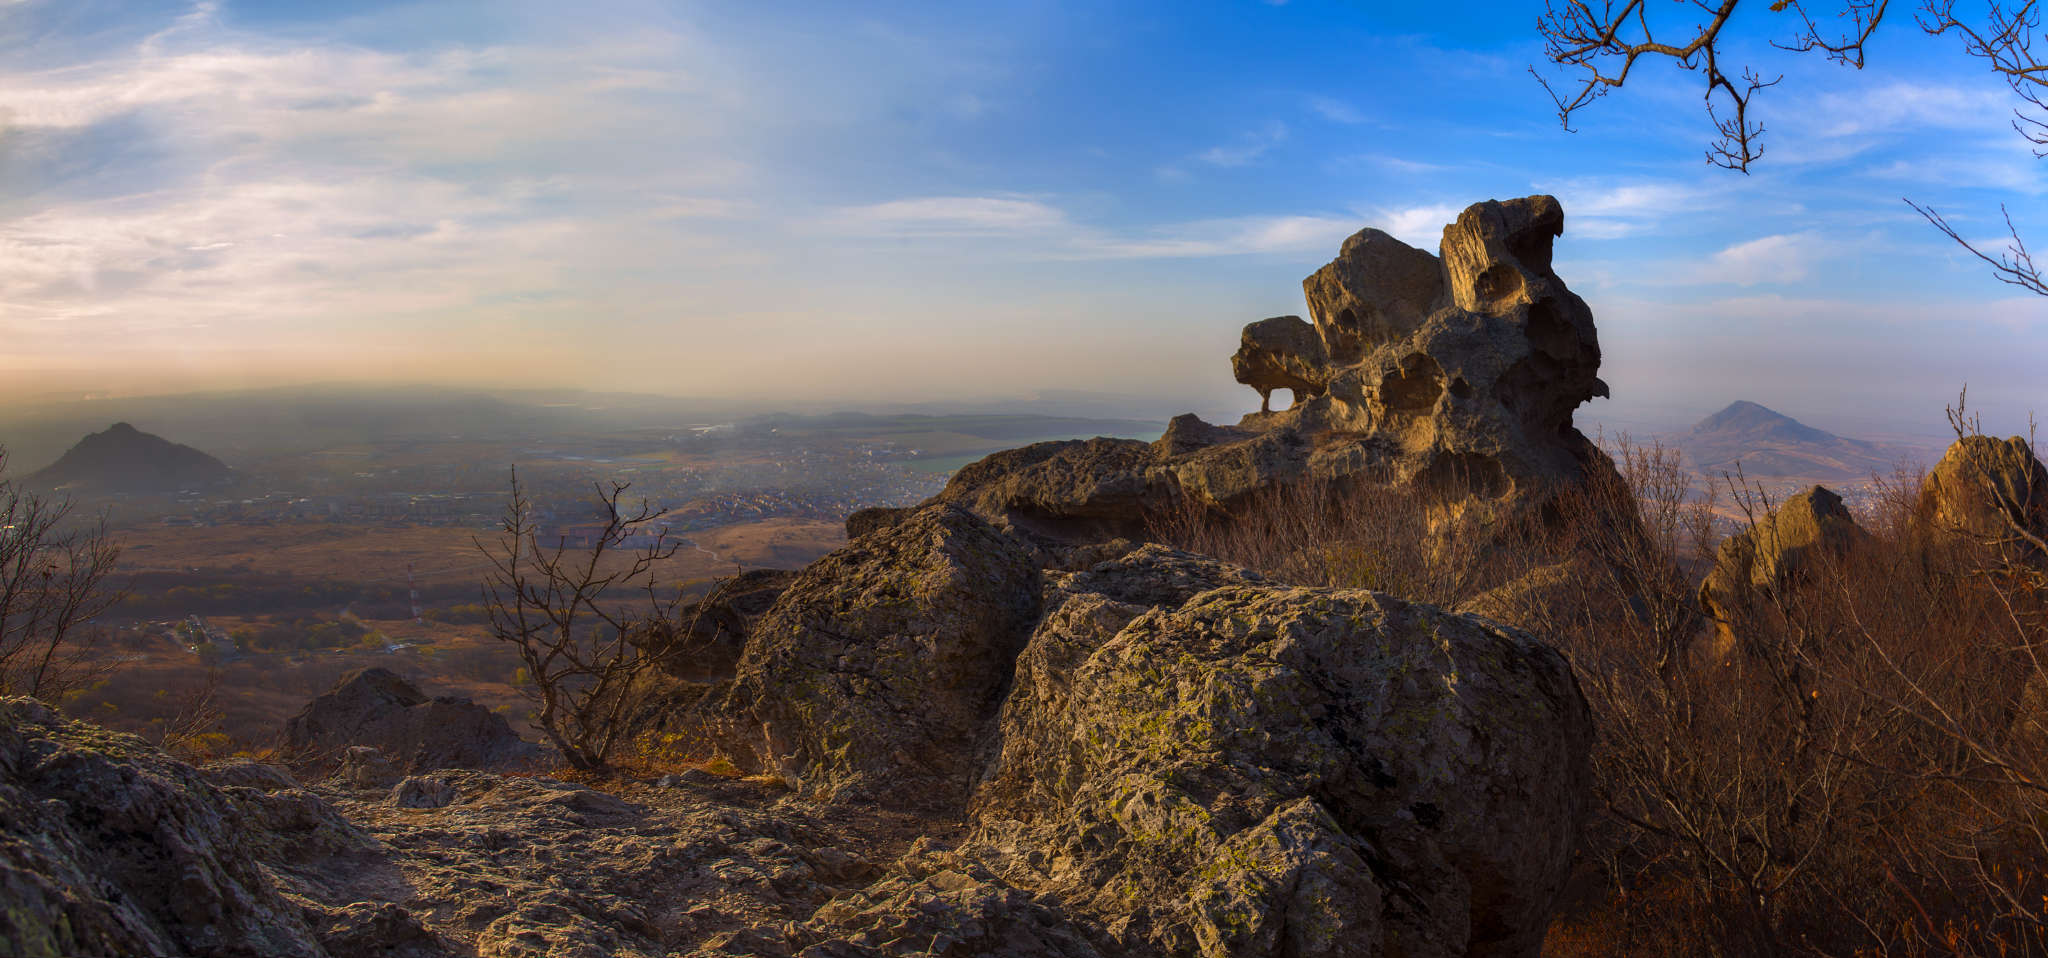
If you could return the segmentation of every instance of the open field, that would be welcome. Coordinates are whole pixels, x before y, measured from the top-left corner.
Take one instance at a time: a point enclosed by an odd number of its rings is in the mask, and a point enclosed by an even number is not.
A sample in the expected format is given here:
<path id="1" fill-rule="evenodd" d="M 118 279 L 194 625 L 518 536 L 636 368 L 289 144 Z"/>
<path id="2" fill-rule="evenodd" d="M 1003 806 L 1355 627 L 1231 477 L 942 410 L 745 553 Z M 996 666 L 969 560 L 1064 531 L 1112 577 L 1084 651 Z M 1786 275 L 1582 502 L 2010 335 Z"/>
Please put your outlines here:
<path id="1" fill-rule="evenodd" d="M 191 704 L 214 674 L 224 750 L 259 750 L 271 744 L 291 715 L 349 671 L 376 665 L 398 672 L 431 694 L 464 696 L 505 714 L 523 736 L 539 738 L 524 720 L 530 705 L 513 684 L 519 661 L 511 649 L 490 639 L 476 604 L 486 565 L 465 529 L 430 526 L 375 527 L 311 522 L 207 527 L 145 526 L 123 530 L 123 572 L 140 583 L 129 603 L 109 619 L 122 668 L 104 683 L 68 705 L 75 713 L 121 730 L 153 736 Z M 777 517 L 712 528 L 689 536 L 663 573 L 694 588 L 741 568 L 799 568 L 845 541 L 842 522 Z M 236 651 L 226 657 L 203 656 L 169 633 L 196 614 L 211 629 L 234 638 Z M 405 579 L 408 562 L 416 569 L 423 619 L 411 619 Z"/>
<path id="2" fill-rule="evenodd" d="M 210 527 L 140 526 L 119 530 L 123 573 L 258 573 L 333 582 L 404 585 L 409 563 L 420 586 L 475 585 L 488 567 L 475 542 L 491 543 L 493 533 L 448 526 L 375 526 L 318 522 L 265 525 L 228 524 Z M 778 518 L 732 524 L 695 532 L 670 565 L 671 574 L 687 582 L 730 573 L 732 566 L 796 568 L 844 542 L 843 523 L 826 520 Z"/>

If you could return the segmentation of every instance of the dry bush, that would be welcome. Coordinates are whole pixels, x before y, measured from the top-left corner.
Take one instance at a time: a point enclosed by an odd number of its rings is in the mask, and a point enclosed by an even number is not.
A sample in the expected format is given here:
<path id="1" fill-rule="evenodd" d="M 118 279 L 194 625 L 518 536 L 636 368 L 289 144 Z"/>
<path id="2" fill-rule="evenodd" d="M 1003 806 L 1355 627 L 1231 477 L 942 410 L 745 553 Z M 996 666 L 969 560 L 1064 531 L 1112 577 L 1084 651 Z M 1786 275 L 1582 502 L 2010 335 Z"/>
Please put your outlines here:
<path id="1" fill-rule="evenodd" d="M 105 634 L 93 621 L 123 598 L 111 579 L 120 548 L 109 537 L 103 516 L 89 520 L 76 515 L 69 499 L 43 497 L 0 477 L 0 695 L 28 695 L 58 703 L 109 675 L 119 661 L 101 648 Z M 0 474 L 6 469 L 6 452 L 0 449 Z"/>
<path id="2" fill-rule="evenodd" d="M 1238 564 L 1288 584 L 1381 591 L 1444 606 L 1455 606 L 1499 584 L 1522 569 L 1515 557 L 1497 550 L 1482 509 L 1458 509 L 1463 496 L 1443 489 L 1422 489 L 1408 485 L 1306 479 L 1260 490 L 1226 513 L 1187 497 L 1152 524 L 1152 536 L 1173 546 Z"/>
<path id="3" fill-rule="evenodd" d="M 664 662 L 692 657 L 708 637 L 701 620 L 734 580 L 718 580 L 687 623 L 681 621 L 682 602 L 690 594 L 679 585 L 664 582 L 660 572 L 681 546 L 659 522 L 668 512 L 643 502 L 634 510 L 621 506 L 628 485 L 616 482 L 596 488 L 602 526 L 585 547 L 571 549 L 563 537 L 546 544 L 533 507 L 515 473 L 499 536 L 492 543 L 475 543 L 491 564 L 482 591 L 491 637 L 514 650 L 522 663 L 515 684 L 538 706 L 532 719 L 572 768 L 587 775 L 613 775 L 614 754 L 644 729 L 645 716 L 666 700 L 671 684 L 660 671 Z"/>
<path id="4" fill-rule="evenodd" d="M 1979 543 L 1930 534 L 1916 508 L 1919 478 L 1903 473 L 1882 484 L 1867 538 L 1843 554 L 1814 553 L 1789 581 L 1727 611 L 1733 648 L 1713 649 L 1702 627 L 1663 631 L 1647 609 L 1686 607 L 1698 574 L 1615 576 L 1644 586 L 1625 616 L 1591 596 L 1557 596 L 1529 622 L 1570 653 L 1599 725 L 1595 788 L 1606 812 L 1590 831 L 1587 858 L 1608 889 L 1580 899 L 1562 924 L 1553 954 L 1604 954 L 1664 935 L 1667 954 L 2020 955 L 2045 953 L 2040 916 L 2047 847 L 2038 831 L 2048 815 L 2033 767 L 2043 757 L 2009 733 L 2034 681 L 2042 593 L 2013 550 L 1993 556 Z M 1669 569 L 1697 568 L 1705 549 L 1681 553 L 1655 520 L 1679 501 L 1671 487 L 1651 482 L 1621 454 L 1621 472 Z M 1754 531 L 1772 505 L 1759 491 L 1734 488 Z M 1674 636 L 1685 652 L 1672 658 Z"/>

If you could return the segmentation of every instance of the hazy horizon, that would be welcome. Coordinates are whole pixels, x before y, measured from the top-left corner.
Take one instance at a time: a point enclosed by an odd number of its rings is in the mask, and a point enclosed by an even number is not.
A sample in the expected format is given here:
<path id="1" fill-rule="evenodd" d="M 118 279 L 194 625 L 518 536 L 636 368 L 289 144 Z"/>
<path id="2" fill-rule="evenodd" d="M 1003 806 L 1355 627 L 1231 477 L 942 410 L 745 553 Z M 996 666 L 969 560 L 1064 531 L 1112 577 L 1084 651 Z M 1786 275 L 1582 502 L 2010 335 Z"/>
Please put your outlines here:
<path id="1" fill-rule="evenodd" d="M 1709 129 L 1690 78 L 1652 69 L 1564 133 L 1526 66 L 1543 59 L 1527 8 L 1486 4 L 1458 16 L 1320 3 L 873 5 L 790 4 L 358 2 L 342 3 L 0 1 L 0 295 L 0 402 L 18 406 L 64 396 L 169 394 L 333 382 L 581 389 L 774 403 L 972 403 L 1064 390 L 1141 397 L 1202 411 L 1255 408 L 1227 366 L 1243 323 L 1304 310 L 1299 283 L 1357 229 L 1375 225 L 1427 250 L 1460 207 L 1483 199 L 1553 192 L 1567 210 L 1556 270 L 1595 310 L 1614 398 L 1580 410 L 1585 422 L 1653 422 L 1749 399 L 1833 430 L 1933 429 L 1964 383 L 1992 430 L 2017 432 L 2043 396 L 2030 358 L 2048 346 L 2047 302 L 2013 292 L 1898 201 L 1908 195 L 1997 246 L 1999 202 L 2022 224 L 2048 220 L 2038 163 L 2006 125 L 2011 93 L 1948 45 L 1906 28 L 1881 34 L 1862 72 L 1786 57 L 1787 82 L 1759 101 L 1769 159 L 1747 178 L 1699 163 Z"/>

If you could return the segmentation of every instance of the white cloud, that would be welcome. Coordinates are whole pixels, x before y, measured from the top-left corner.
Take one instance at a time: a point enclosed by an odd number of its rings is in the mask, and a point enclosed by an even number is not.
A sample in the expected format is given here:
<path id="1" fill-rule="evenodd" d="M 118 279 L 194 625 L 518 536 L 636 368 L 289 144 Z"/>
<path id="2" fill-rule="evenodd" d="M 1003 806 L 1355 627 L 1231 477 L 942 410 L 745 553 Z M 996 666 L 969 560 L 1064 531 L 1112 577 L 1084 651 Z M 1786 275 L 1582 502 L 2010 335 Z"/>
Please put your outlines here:
<path id="1" fill-rule="evenodd" d="M 265 349 L 296 361 L 362 353 L 366 328 L 405 338 L 433 335 L 464 342 L 480 303 L 535 303 L 582 280 L 586 305 L 596 307 L 611 286 L 587 278 L 614 269 L 646 268 L 664 257 L 709 262 L 719 255 L 686 229 L 729 220 L 750 209 L 736 194 L 752 175 L 745 158 L 719 148 L 744 102 L 729 89 L 705 85 L 675 63 L 708 70 L 717 63 L 692 38 L 651 29 L 607 40 L 388 53 L 331 42 L 281 42 L 224 28 L 204 2 L 145 40 L 56 70 L 0 72 L 0 144 L 24 143 L 0 213 L 0 330 L 10 337 L 13 366 L 75 362 L 84 353 L 183 356 Z M 105 150 L 104 140 L 149 160 L 117 174 L 79 174 L 60 161 L 63 148 Z"/>
<path id="2" fill-rule="evenodd" d="M 1824 252 L 1819 237 L 1810 233 L 1772 235 L 1731 245 L 1715 253 L 1691 275 L 1692 281 L 1703 283 L 1728 283 L 1745 286 L 1773 283 L 1794 283 L 1808 278 L 1812 264 Z"/>
<path id="3" fill-rule="evenodd" d="M 1281 215 L 1240 217 L 1198 221 L 1150 230 L 1134 235 L 1112 236 L 1086 233 L 1071 240 L 1074 255 L 1081 258 L 1178 258 L 1290 252 L 1332 253 L 1345 237 L 1359 229 L 1361 224 L 1352 218 L 1324 215 Z"/>
<path id="4" fill-rule="evenodd" d="M 1969 88 L 1901 82 L 1873 85 L 1858 84 L 1846 90 L 1825 92 L 1773 106 L 1784 114 L 1813 120 L 1785 125 L 1782 133 L 1774 126 L 1766 142 L 1768 163 L 1791 166 L 1839 163 L 1890 143 L 1910 144 L 1918 150 L 1954 141 L 1958 134 L 1968 133 L 1973 143 L 1988 143 L 1987 137 L 2006 138 L 2015 102 L 2008 94 L 1993 88 Z M 2023 143 L 2015 135 L 2007 143 Z"/>
<path id="5" fill-rule="evenodd" d="M 1396 209 L 1382 209 L 1369 216 L 1367 225 L 1376 227 L 1417 248 L 1435 251 L 1441 242 L 1443 228 L 1456 220 L 1463 207 L 1444 204 L 1435 204 Z"/>
<path id="6" fill-rule="evenodd" d="M 842 235 L 889 239 L 935 239 L 977 238 L 1008 241 L 1007 254 L 1026 259 L 1176 259 L 1287 252 L 1328 252 L 1361 225 L 1353 218 L 1331 215 L 1257 215 L 1192 221 L 1149 228 L 1117 230 L 1078 223 L 1063 210 L 1044 201 L 1012 196 L 952 196 L 908 198 L 835 210 L 818 222 L 825 231 Z"/>
<path id="7" fill-rule="evenodd" d="M 1820 119 L 1816 129 L 1822 136 L 1839 137 L 1930 128 L 1974 130 L 2002 127 L 2010 115 L 2011 104 L 2008 95 L 1991 88 L 1971 89 L 1949 86 L 1901 82 L 1819 95 L 1813 116 Z"/>
<path id="8" fill-rule="evenodd" d="M 1034 200 L 1010 197 L 946 196 L 903 199 L 839 210 L 825 221 L 831 231 L 874 236 L 990 236 L 1038 234 L 1067 225 L 1065 213 Z"/>
<path id="9" fill-rule="evenodd" d="M 1692 184 L 1664 181 L 1615 182 L 1581 179 L 1543 185 L 1542 189 L 1557 196 L 1566 214 L 1565 227 L 1567 236 L 1583 239 L 1618 239 L 1657 228 L 1667 219 L 1698 210 L 1707 200 L 1709 190 Z"/>

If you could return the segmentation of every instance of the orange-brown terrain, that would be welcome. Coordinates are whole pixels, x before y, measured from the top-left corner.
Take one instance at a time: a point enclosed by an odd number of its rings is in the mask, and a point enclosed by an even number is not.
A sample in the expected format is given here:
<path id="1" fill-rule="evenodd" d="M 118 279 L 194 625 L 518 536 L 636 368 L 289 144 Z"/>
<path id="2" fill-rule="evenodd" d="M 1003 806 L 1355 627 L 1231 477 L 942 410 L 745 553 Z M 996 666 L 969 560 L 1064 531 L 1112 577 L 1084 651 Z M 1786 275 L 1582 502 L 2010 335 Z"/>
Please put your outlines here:
<path id="1" fill-rule="evenodd" d="M 212 751 L 260 751 L 272 743 L 287 718 L 349 671 L 374 665 L 392 669 L 435 694 L 465 696 L 504 714 L 529 737 L 538 735 L 524 721 L 530 703 L 514 683 L 519 660 L 511 648 L 491 639 L 479 602 L 482 581 L 491 566 L 477 546 L 495 542 L 491 532 L 446 526 L 365 526 L 315 521 L 190 527 L 144 524 L 118 530 L 123 575 L 137 584 L 107 640 L 123 666 L 72 706 L 110 727 L 154 736 L 210 707 L 219 709 Z M 683 536 L 661 574 L 687 591 L 698 591 L 741 568 L 799 568 L 845 541 L 843 524 L 825 519 L 774 518 L 715 527 Z M 192 614 L 235 643 L 231 655 L 199 654 L 189 636 L 171 639 Z M 419 620 L 411 617 L 407 569 L 421 595 Z M 216 694 L 201 701 L 211 682 Z"/>

